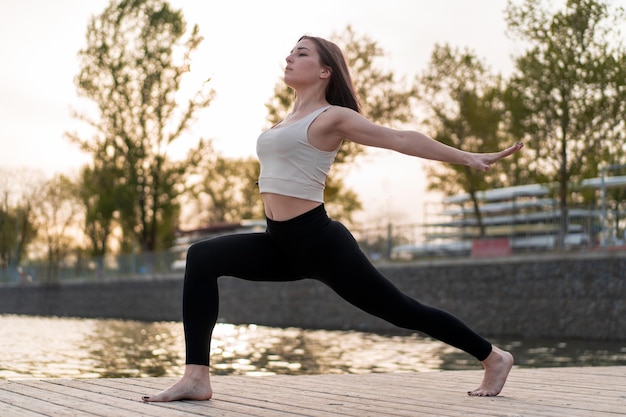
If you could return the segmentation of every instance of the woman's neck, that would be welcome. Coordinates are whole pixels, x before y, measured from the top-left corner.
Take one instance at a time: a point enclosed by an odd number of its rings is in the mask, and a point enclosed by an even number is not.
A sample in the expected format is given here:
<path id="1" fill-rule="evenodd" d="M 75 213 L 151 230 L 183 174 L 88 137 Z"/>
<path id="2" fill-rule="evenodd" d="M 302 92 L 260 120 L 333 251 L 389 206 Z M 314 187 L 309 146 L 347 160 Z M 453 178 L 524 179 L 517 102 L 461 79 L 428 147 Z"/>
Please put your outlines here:
<path id="1" fill-rule="evenodd" d="M 312 89 L 314 90 L 297 91 L 296 98 L 292 107 L 291 114 L 300 113 L 308 113 L 312 111 L 322 107 L 328 105 L 325 95 L 325 91 L 318 89 Z"/>

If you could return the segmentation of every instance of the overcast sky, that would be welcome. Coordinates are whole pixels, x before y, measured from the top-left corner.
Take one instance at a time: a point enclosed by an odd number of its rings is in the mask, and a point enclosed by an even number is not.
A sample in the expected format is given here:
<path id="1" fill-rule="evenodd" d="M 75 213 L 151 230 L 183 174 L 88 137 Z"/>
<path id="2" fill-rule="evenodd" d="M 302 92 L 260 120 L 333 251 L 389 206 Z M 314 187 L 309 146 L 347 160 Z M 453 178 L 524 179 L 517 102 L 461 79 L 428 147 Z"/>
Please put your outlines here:
<path id="1" fill-rule="evenodd" d="M 256 138 L 265 125 L 266 110 L 263 104 L 271 97 L 275 83 L 280 80 L 284 58 L 300 36 L 306 34 L 329 37 L 351 25 L 357 34 L 370 36 L 387 54 L 384 65 L 398 76 L 412 78 L 425 69 L 435 43 L 448 43 L 455 47 L 470 48 L 496 72 L 507 74 L 511 72 L 515 43 L 507 37 L 503 12 L 506 2 L 501 0 L 452 0 L 430 1 L 408 0 L 320 0 L 309 2 L 298 2 L 283 0 L 213 2 L 194 0 L 171 0 L 171 5 L 182 10 L 189 25 L 197 23 L 205 40 L 195 55 L 189 83 L 192 87 L 209 77 L 218 96 L 176 150 L 181 154 L 200 137 L 212 139 L 217 150 L 228 156 L 254 156 Z M 82 125 L 71 117 L 72 110 L 84 108 L 85 102 L 78 99 L 73 81 L 78 72 L 77 52 L 85 46 L 86 27 L 91 16 L 102 12 L 109 2 L 102 0 L 0 0 L 0 166 L 7 168 L 27 167 L 41 169 L 47 174 L 58 172 L 72 173 L 88 159 L 64 138 L 64 132 L 80 129 Z M 374 149 L 364 163 L 353 171 L 348 181 L 367 205 L 366 218 L 380 215 L 391 216 L 398 222 L 421 222 L 425 186 L 424 173 L 418 159 Z"/>

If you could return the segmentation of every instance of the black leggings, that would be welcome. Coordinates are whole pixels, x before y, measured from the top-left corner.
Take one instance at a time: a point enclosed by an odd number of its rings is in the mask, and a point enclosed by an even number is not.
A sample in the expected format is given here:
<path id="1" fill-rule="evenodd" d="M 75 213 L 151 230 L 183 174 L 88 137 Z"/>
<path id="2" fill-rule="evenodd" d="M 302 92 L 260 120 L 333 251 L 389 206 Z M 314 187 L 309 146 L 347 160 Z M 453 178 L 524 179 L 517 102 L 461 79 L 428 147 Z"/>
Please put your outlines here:
<path id="1" fill-rule="evenodd" d="M 484 360 L 491 351 L 491 344 L 454 316 L 444 311 L 424 305 L 401 292 L 370 263 L 351 234 L 341 223 L 332 220 L 327 216 L 324 206 L 320 206 L 289 221 L 274 221 L 267 219 L 267 232 L 226 235 L 199 242 L 191 246 L 188 251 L 183 294 L 183 318 L 186 346 L 186 363 L 208 365 L 211 334 L 218 317 L 219 299 L 217 279 L 221 276 L 231 276 L 253 281 L 293 281 L 307 278 L 319 280 L 327 285 L 347 301 L 364 311 L 400 327 L 421 332 L 465 351 L 480 360 Z"/>

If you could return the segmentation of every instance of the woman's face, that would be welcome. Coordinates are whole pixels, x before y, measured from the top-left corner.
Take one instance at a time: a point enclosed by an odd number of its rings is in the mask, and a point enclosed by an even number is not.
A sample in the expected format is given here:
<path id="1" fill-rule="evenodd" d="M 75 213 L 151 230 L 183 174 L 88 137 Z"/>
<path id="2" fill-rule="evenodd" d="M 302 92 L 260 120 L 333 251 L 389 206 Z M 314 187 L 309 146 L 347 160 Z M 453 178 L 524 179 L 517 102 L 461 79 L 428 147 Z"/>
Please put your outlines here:
<path id="1" fill-rule="evenodd" d="M 286 58 L 286 63 L 284 75 L 285 83 L 292 88 L 313 83 L 325 78 L 330 74 L 330 69 L 320 63 L 320 58 L 315 45 L 313 41 L 307 39 L 303 39 L 299 41 Z"/>

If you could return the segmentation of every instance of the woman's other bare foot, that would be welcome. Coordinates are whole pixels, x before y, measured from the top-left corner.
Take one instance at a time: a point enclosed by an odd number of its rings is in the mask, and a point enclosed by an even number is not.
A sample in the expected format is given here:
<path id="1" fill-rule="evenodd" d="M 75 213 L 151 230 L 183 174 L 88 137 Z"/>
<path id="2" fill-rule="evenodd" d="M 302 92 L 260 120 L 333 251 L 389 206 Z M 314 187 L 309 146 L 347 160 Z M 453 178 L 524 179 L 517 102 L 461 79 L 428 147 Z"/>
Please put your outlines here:
<path id="1" fill-rule="evenodd" d="M 152 396 L 143 396 L 142 399 L 145 402 L 164 402 L 182 400 L 209 400 L 212 396 L 212 389 L 210 383 L 209 367 L 202 365 L 194 365 L 190 364 L 186 366 L 184 374 L 180 381 L 168 389 Z"/>
<path id="2" fill-rule="evenodd" d="M 495 396 L 500 393 L 505 383 L 514 362 L 513 356 L 508 352 L 493 346 L 490 355 L 482 362 L 484 367 L 485 371 L 482 383 L 477 389 L 468 392 L 468 395 L 473 396 Z"/>

